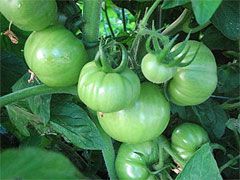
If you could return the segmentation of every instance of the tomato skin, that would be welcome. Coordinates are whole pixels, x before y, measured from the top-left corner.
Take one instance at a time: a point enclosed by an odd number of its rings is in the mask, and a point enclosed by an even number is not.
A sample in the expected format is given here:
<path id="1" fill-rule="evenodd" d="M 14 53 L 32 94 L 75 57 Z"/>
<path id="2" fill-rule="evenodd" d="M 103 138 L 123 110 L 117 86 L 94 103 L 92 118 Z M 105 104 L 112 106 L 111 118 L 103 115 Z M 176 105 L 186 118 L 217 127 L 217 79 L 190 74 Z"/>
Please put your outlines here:
<path id="1" fill-rule="evenodd" d="M 154 141 L 149 141 L 139 144 L 127 144 L 123 143 L 120 147 L 116 158 L 115 164 L 115 168 L 118 176 L 120 180 L 123 179 L 130 179 L 156 179 L 155 175 L 150 174 L 149 171 L 148 166 L 152 165 L 158 161 L 158 147 L 156 142 Z"/>
<path id="2" fill-rule="evenodd" d="M 171 139 L 171 143 L 172 149 L 176 151 L 182 159 L 187 160 L 188 160 L 194 155 L 195 151 L 199 148 L 204 144 L 208 142 L 209 142 L 209 140 L 207 132 L 200 126 L 196 124 L 190 123 L 184 123 L 175 128 L 172 134 Z"/>
<path id="3" fill-rule="evenodd" d="M 157 137 L 164 131 L 167 126 L 169 122 L 170 116 L 170 109 L 169 104 L 163 95 L 158 86 L 148 82 L 141 84 L 141 90 L 140 95 L 138 99 L 133 106 L 124 109 L 117 112 L 109 113 L 98 113 L 98 117 L 100 124 L 107 134 L 113 138 L 121 142 L 132 143 L 139 143 L 153 139 Z"/>
<path id="4" fill-rule="evenodd" d="M 84 66 L 82 70 L 79 78 L 78 89 L 78 94 L 80 98 L 87 106 L 96 111 L 103 112 L 111 112 L 118 111 L 133 104 L 138 97 L 140 93 L 140 81 L 137 75 L 133 71 L 126 67 L 123 71 L 118 73 L 114 72 L 110 73 L 104 72 L 101 67 L 97 66 L 95 62 L 93 61 L 88 63 Z"/>
<path id="5" fill-rule="evenodd" d="M 25 44 L 24 50 L 24 54 L 26 62 L 29 67 L 37 76 L 42 82 L 48 86 L 53 87 L 60 87 L 69 86 L 73 85 L 77 83 L 80 72 L 81 69 L 88 59 L 87 54 L 82 42 L 75 37 L 70 31 L 61 26 L 52 26 L 41 31 L 33 32 L 28 38 Z"/>
<path id="6" fill-rule="evenodd" d="M 19 28 L 26 31 L 38 31 L 47 27 L 55 22 L 57 18 L 57 5 L 55 0 L 48 0 L 46 3 L 46 0 L 1 0 L 0 3 L 0 10 L 3 15 L 11 22 Z"/>
<path id="7" fill-rule="evenodd" d="M 193 62 L 189 65 L 185 67 L 179 67 L 177 71 L 172 80 L 170 80 L 168 88 L 168 94 L 172 102 L 178 105 L 183 106 L 190 106 L 199 104 L 203 102 L 208 99 L 215 89 L 217 84 L 217 68 L 216 64 L 215 59 L 211 51 L 202 43 L 201 46 Z M 191 60 L 195 53 L 200 43 L 196 41 L 188 41 L 186 48 L 190 45 L 190 49 L 183 61 L 183 62 L 187 62 Z M 177 49 L 177 47 L 181 45 L 181 42 L 173 47 L 173 50 Z"/>
<path id="8" fill-rule="evenodd" d="M 151 82 L 156 83 L 158 84 L 163 83 L 171 79 L 174 75 L 176 71 L 176 68 L 174 67 L 167 67 L 169 66 L 158 61 L 157 56 L 151 53 L 149 53 L 145 55 L 142 61 L 141 66 L 142 71 L 147 80 L 148 80 Z"/>
<path id="9" fill-rule="evenodd" d="M 123 143 L 119 148 L 115 163 L 115 168 L 119 179 L 134 179 L 139 180 L 139 179 L 143 180 L 148 179 L 148 180 L 159 179 L 154 175 L 150 173 L 150 167 L 155 164 L 158 163 L 159 159 L 159 148 L 164 147 L 162 146 L 168 145 L 169 147 L 169 143 L 168 141 L 164 136 L 160 136 L 160 137 L 150 141 L 145 142 L 138 144 L 133 144 Z M 162 158 L 161 156 L 163 162 L 164 162 L 168 159 L 169 155 L 165 152 L 163 150 Z"/>

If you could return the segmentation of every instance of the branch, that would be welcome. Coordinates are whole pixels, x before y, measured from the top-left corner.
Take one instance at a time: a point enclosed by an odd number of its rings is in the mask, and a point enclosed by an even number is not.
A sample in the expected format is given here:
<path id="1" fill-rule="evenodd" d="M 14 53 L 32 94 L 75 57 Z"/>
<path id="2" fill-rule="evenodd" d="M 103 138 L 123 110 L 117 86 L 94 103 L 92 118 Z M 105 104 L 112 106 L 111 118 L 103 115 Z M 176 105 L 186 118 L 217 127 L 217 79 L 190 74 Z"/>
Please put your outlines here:
<path id="1" fill-rule="evenodd" d="M 49 87 L 43 84 L 41 85 L 39 85 L 27 88 L 11 93 L 4 96 L 0 97 L 0 107 L 2 107 L 6 105 L 29 97 L 44 94 L 48 94 L 63 93 L 75 95 L 77 95 L 77 87 L 75 86 L 68 87 L 54 88 Z"/>

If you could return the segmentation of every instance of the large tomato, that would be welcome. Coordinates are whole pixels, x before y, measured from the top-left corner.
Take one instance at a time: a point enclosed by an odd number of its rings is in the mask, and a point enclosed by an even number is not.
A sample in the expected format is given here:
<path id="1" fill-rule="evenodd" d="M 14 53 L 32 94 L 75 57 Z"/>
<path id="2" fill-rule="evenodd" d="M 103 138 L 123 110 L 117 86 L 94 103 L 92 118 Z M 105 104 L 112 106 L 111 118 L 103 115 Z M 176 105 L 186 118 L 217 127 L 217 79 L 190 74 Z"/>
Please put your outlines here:
<path id="1" fill-rule="evenodd" d="M 68 86 L 73 85 L 77 83 L 80 71 L 83 66 L 88 60 L 86 51 L 84 48 L 83 43 L 79 40 L 68 30 L 61 26 L 52 26 L 48 28 L 37 32 L 33 32 L 26 41 L 24 49 L 24 54 L 26 62 L 29 67 L 37 76 L 42 82 L 49 86 L 54 87 Z"/>
<path id="2" fill-rule="evenodd" d="M 151 83 L 142 83 L 141 86 L 141 90 L 140 95 L 138 99 L 133 106 L 124 109 L 117 112 L 109 113 L 98 113 L 99 122 L 106 133 L 110 135 L 112 138 L 122 142 L 133 143 L 138 143 L 150 140 L 157 137 L 164 131 L 168 124 L 170 116 L 170 111 L 169 104 L 163 95 L 159 87 Z"/>
<path id="3" fill-rule="evenodd" d="M 5 0 L 1 0 L 0 3 L 0 10 L 3 15 L 10 21 L 19 28 L 26 31 L 37 31 L 45 28 L 54 23 L 57 19 L 57 5 L 55 1 L 56 0 Z"/>
<path id="4" fill-rule="evenodd" d="M 194 154 L 196 150 L 206 143 L 210 141 L 209 140 L 207 132 L 200 126 L 196 124 L 190 123 L 184 123 L 175 128 L 172 134 L 171 139 L 171 145 L 173 149 L 174 150 L 178 153 L 181 158 L 185 160 L 189 160 Z"/>
<path id="5" fill-rule="evenodd" d="M 131 105 L 135 102 L 138 97 L 140 93 L 140 81 L 137 75 L 131 70 L 127 66 L 127 57 L 126 50 L 123 46 L 118 44 L 122 49 L 122 61 L 118 68 L 113 69 L 108 62 L 107 64 L 108 60 L 101 56 L 97 59 L 103 63 L 99 63 L 99 61 L 93 61 L 88 63 L 84 66 L 82 70 L 79 78 L 78 89 L 78 94 L 80 98 L 87 106 L 96 111 L 104 113 L 113 112 L 118 111 L 127 107 Z M 104 51 L 100 50 L 99 54 Z"/>
<path id="6" fill-rule="evenodd" d="M 193 41 L 192 40 L 187 42 L 187 46 L 184 48 L 190 47 L 189 51 L 182 62 L 184 63 L 188 62 L 192 59 L 196 52 L 200 44 L 199 50 L 197 53 L 195 58 L 191 64 L 185 67 L 179 67 L 176 73 L 170 81 L 168 87 L 168 94 L 172 102 L 176 104 L 181 106 L 185 106 L 196 105 L 201 103 L 208 99 L 215 89 L 217 84 L 217 69 L 215 59 L 211 51 L 203 44 L 200 45 L 201 42 Z M 172 50 L 176 49 L 182 44 L 180 43 L 175 45 Z M 178 55 L 181 56 L 184 51 Z"/>

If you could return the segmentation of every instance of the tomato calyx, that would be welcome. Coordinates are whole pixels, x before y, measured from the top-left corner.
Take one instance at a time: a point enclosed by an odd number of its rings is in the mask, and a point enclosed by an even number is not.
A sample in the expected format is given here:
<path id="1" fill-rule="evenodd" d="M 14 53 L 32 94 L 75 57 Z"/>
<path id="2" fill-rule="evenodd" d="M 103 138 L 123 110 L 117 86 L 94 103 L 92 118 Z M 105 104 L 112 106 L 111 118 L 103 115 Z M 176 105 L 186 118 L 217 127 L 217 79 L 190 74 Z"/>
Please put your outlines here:
<path id="1" fill-rule="evenodd" d="M 173 47 L 178 36 L 178 35 L 175 36 L 171 39 L 167 36 L 162 35 L 161 33 L 155 33 L 154 30 L 149 32 L 149 36 L 146 42 L 146 49 L 148 53 L 154 54 L 157 58 L 158 62 L 165 65 L 169 67 L 184 67 L 188 65 L 195 59 L 196 55 L 197 54 L 200 47 L 200 45 L 196 52 L 191 60 L 187 62 L 183 62 L 184 59 L 188 53 L 190 49 L 190 46 L 187 46 L 187 42 L 190 36 L 190 32 L 182 44 L 176 50 L 172 50 L 172 46 Z M 152 41 L 153 48 L 151 48 L 151 43 Z"/>
<path id="2" fill-rule="evenodd" d="M 110 43 L 106 45 L 104 45 L 100 44 L 98 53 L 96 54 L 95 61 L 96 65 L 101 68 L 104 72 L 109 73 L 119 73 L 126 69 L 127 68 L 128 58 L 127 51 L 125 47 L 120 43 L 116 42 L 112 42 L 114 43 Z M 111 65 L 111 63 L 109 60 L 113 59 L 112 56 L 110 59 L 109 55 L 111 56 L 111 53 L 108 53 L 108 55 L 106 50 L 110 48 L 119 48 L 121 55 L 121 61 L 119 65 L 115 68 L 114 69 Z"/>

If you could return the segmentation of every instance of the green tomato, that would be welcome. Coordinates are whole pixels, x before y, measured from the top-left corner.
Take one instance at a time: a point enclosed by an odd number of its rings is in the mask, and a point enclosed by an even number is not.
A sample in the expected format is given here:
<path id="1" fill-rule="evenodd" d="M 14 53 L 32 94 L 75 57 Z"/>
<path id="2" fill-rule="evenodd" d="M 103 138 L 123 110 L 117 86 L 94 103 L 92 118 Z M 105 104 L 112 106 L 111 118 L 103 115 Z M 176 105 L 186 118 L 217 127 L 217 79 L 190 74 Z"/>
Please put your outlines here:
<path id="1" fill-rule="evenodd" d="M 137 144 L 129 144 L 123 143 L 119 148 L 115 163 L 115 168 L 118 176 L 120 180 L 125 179 L 132 180 L 130 179 L 141 180 L 150 180 L 159 179 L 155 175 L 150 173 L 150 171 L 154 168 L 150 168 L 159 161 L 159 150 L 158 141 L 156 138 L 155 140 L 149 141 L 143 143 Z M 168 154 L 164 152 L 163 153 L 163 162 L 168 159 Z M 161 140 L 166 141 L 166 143 L 168 143 L 167 139 L 165 137 L 161 136 Z"/>
<path id="2" fill-rule="evenodd" d="M 203 102 L 208 99 L 215 89 L 217 84 L 217 68 L 216 64 L 215 59 L 210 49 L 203 44 L 201 44 L 200 48 L 195 58 L 191 64 L 185 67 L 178 67 L 177 71 L 172 80 L 170 80 L 168 87 L 168 94 L 171 101 L 176 104 L 182 106 L 190 106 L 199 104 Z M 182 62 L 185 63 L 190 61 L 194 56 L 196 51 L 200 44 L 200 42 L 194 41 L 188 41 L 186 48 L 189 46 L 191 48 Z M 180 43 L 175 45 L 172 50 L 174 50 L 182 44 Z M 186 49 L 179 55 L 180 57 Z"/>
<path id="3" fill-rule="evenodd" d="M 59 26 L 52 26 L 48 28 L 41 31 L 35 32 L 30 35 L 25 44 L 24 50 L 24 54 L 26 62 L 29 67 L 37 76 L 43 83 L 49 86 L 54 87 L 60 87 L 69 86 L 73 85 L 77 83 L 80 71 L 83 66 L 87 61 L 87 54 L 82 42 L 75 37 L 72 33 L 63 27 Z"/>
<path id="4" fill-rule="evenodd" d="M 190 123 L 184 123 L 175 128 L 172 134 L 171 139 L 171 143 L 172 149 L 176 151 L 182 159 L 187 160 L 189 160 L 200 147 L 204 144 L 208 142 L 209 142 L 209 140 L 207 132 L 200 126 L 196 124 Z"/>
<path id="5" fill-rule="evenodd" d="M 170 116 L 170 109 L 169 104 L 160 90 L 158 86 L 151 83 L 142 83 L 141 86 L 141 90 L 140 95 L 138 99 L 133 106 L 124 109 L 117 112 L 109 113 L 98 113 L 98 117 L 100 124 L 106 133 L 113 138 L 121 142 L 132 143 L 139 143 L 153 139 L 159 136 L 166 128 L 169 122 Z"/>
<path id="6" fill-rule="evenodd" d="M 139 96 L 140 92 L 140 81 L 137 75 L 131 70 L 127 67 L 120 72 L 105 72 L 102 67 L 98 66 L 95 61 L 87 63 L 82 70 L 79 78 L 78 89 L 78 94 L 80 98 L 87 106 L 96 111 L 103 112 L 113 112 L 118 111 L 133 104 Z"/>
<path id="7" fill-rule="evenodd" d="M 26 31 L 38 31 L 45 28 L 54 23 L 57 19 L 57 5 L 55 1 L 56 0 L 5 0 L 1 0 L 0 3 L 0 10 L 3 15 L 11 22 L 19 28 Z"/>
<path id="8" fill-rule="evenodd" d="M 166 64 L 161 63 L 157 58 L 157 56 L 151 53 L 149 53 L 144 56 L 144 57 L 141 64 L 141 68 L 144 76 L 145 76 L 147 80 L 151 81 L 151 82 L 159 84 L 159 83 L 163 83 L 171 79 L 174 75 L 176 71 L 176 68 L 174 67 L 170 67 Z"/>

